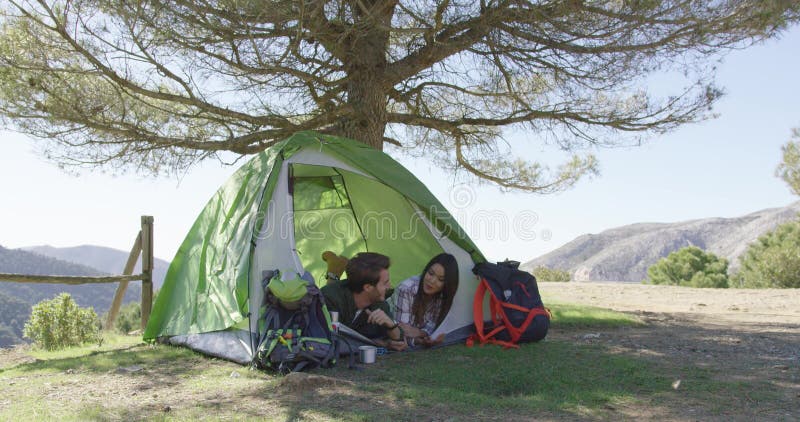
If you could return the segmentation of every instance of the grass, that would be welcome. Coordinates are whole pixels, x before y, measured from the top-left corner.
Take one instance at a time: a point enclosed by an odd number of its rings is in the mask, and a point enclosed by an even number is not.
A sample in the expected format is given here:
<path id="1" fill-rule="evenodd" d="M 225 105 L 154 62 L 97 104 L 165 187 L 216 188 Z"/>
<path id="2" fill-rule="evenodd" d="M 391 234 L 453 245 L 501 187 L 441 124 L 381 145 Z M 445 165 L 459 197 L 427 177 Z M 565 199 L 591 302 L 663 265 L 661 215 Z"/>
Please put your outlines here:
<path id="1" fill-rule="evenodd" d="M 107 420 L 170 419 L 164 407 L 199 397 L 213 397 L 239 391 L 245 386 L 252 389 L 276 383 L 274 379 L 264 382 L 264 374 L 250 371 L 241 366 L 203 356 L 187 349 L 165 345 L 145 345 L 139 337 L 113 336 L 101 345 L 91 345 L 59 351 L 30 350 L 26 352 L 32 361 L 0 369 L 0 420 Z M 207 408 L 190 406 L 181 412 L 180 418 L 191 420 L 208 417 Z"/>
<path id="2" fill-rule="evenodd" d="M 596 307 L 548 301 L 546 306 L 550 309 L 552 316 L 552 325 L 557 327 L 566 328 L 590 327 L 599 328 L 609 328 L 644 325 L 640 319 L 633 315 Z"/>
<path id="3" fill-rule="evenodd" d="M 432 410 L 442 403 L 464 415 L 474 415 L 479 418 L 487 418 L 506 413 L 521 415 L 542 413 L 558 413 L 579 414 L 585 409 L 597 410 L 610 403 L 622 403 L 636 401 L 640 397 L 670 390 L 670 379 L 662 374 L 654 376 L 648 363 L 620 356 L 606 355 L 594 347 L 577 347 L 565 342 L 544 342 L 506 350 L 493 346 L 435 350 L 426 353 L 425 360 L 415 354 L 402 354 L 393 357 L 391 364 L 379 371 L 371 371 L 355 375 L 359 385 L 390 391 L 403 403 L 404 408 L 428 408 Z M 340 374 L 347 370 L 337 369 Z"/>
<path id="4" fill-rule="evenodd" d="M 110 337 L 99 347 L 95 345 L 55 352 L 32 351 L 27 354 L 37 360 L 0 368 L 0 420 L 195 420 L 210 419 L 255 420 L 345 420 L 350 421 L 395 420 L 530 419 L 538 416 L 546 418 L 619 418 L 619 409 L 644 408 L 654 412 L 647 417 L 679 419 L 683 416 L 670 411 L 687 403 L 712 408 L 718 397 L 739 397 L 755 389 L 752 384 L 715 381 L 714 372 L 690 367 L 670 367 L 659 361 L 617 353 L 600 344 L 584 344 L 550 340 L 506 350 L 496 346 L 450 347 L 424 352 L 390 354 L 363 371 L 348 370 L 345 365 L 315 373 L 343 381 L 345 386 L 325 387 L 309 391 L 288 391 L 282 378 L 204 356 L 182 348 L 161 345 L 149 346 L 134 337 Z M 609 328 L 642 324 L 634 317 L 597 308 L 558 303 L 550 305 L 554 316 L 552 330 L 580 328 Z M 677 372 L 684 375 L 681 390 L 671 388 Z M 768 400 L 769 396 L 759 395 L 757 400 Z"/>
<path id="5" fill-rule="evenodd" d="M 42 360 L 52 360 L 75 357 L 80 357 L 92 353 L 99 353 L 113 351 L 143 343 L 141 338 L 136 336 L 128 336 L 107 332 L 102 334 L 102 342 L 86 344 L 82 346 L 53 351 L 48 351 L 34 348 L 30 350 L 29 354 L 33 357 Z"/>

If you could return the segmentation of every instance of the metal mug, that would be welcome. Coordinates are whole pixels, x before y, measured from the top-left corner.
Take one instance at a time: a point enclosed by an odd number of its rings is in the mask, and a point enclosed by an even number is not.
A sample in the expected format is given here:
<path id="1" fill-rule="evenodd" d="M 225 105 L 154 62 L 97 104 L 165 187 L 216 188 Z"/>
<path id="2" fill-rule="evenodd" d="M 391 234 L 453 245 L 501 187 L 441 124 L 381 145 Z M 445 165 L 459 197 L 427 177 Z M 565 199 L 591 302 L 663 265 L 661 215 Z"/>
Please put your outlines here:
<path id="1" fill-rule="evenodd" d="M 365 345 L 359 347 L 359 355 L 361 363 L 370 364 L 376 361 L 377 348 L 375 346 Z"/>

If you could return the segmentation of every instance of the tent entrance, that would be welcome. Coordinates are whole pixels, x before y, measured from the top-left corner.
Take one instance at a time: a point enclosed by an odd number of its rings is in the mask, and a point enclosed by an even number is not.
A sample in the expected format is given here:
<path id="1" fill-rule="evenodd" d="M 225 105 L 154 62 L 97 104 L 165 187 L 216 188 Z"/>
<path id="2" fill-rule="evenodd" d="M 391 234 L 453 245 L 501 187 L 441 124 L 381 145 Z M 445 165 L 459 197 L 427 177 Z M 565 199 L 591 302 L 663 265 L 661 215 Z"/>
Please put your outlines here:
<path id="1" fill-rule="evenodd" d="M 429 258 L 444 251 L 408 199 L 393 189 L 376 180 L 348 171 L 332 167 L 301 164 L 292 164 L 290 168 L 290 187 L 294 212 L 295 248 L 303 267 L 312 274 L 319 285 L 325 282 L 326 264 L 321 258 L 322 252 L 329 250 L 349 258 L 361 251 L 378 252 L 389 256 L 392 260 L 391 274 L 393 286 L 411 275 L 418 275 Z"/>
<path id="2" fill-rule="evenodd" d="M 329 250 L 348 257 L 367 250 L 366 240 L 360 228 L 351 205 L 351 200 L 347 192 L 343 176 L 335 168 L 309 165 L 293 164 L 290 171 L 290 192 L 292 192 L 294 216 L 295 248 L 303 267 L 312 274 L 319 284 L 324 283 L 326 272 L 326 264 L 321 258 L 322 252 Z"/>

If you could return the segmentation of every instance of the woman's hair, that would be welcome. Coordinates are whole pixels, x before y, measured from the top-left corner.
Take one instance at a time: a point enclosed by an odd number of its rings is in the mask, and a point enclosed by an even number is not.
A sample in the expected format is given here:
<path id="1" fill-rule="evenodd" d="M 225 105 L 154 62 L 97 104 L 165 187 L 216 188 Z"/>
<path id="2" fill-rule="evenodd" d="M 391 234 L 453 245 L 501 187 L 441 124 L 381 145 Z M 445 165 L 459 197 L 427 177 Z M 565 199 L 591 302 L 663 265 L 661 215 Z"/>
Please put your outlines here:
<path id="1" fill-rule="evenodd" d="M 434 300 L 435 296 L 430 298 L 425 295 L 423 285 L 425 277 L 431 267 L 435 264 L 440 264 L 444 269 L 444 284 L 443 288 L 437 295 L 441 296 L 442 300 L 442 305 L 438 315 L 435 317 L 437 327 L 441 324 L 451 307 L 456 292 L 458 288 L 459 276 L 458 265 L 454 256 L 446 253 L 442 253 L 433 257 L 424 268 L 421 274 L 417 290 L 412 307 L 412 312 L 414 325 L 419 326 L 423 325 L 425 310 L 429 301 Z"/>

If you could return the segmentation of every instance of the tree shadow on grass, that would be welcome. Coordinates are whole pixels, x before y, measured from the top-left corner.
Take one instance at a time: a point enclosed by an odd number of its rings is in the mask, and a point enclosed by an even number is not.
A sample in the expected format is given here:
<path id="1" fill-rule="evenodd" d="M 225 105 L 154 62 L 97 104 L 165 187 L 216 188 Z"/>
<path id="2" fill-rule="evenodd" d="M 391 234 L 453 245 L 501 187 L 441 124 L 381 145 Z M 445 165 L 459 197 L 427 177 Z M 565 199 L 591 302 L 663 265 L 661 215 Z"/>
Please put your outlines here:
<path id="1" fill-rule="evenodd" d="M 505 350 L 494 346 L 467 348 L 458 346 L 420 353 L 402 353 L 384 357 L 364 371 L 351 371 L 341 368 L 319 373 L 348 380 L 355 386 L 341 394 L 330 394 L 321 389 L 311 400 L 300 400 L 295 396 L 280 393 L 274 396 L 291 414 L 302 419 L 310 414 L 322 414 L 331 419 L 360 420 L 441 420 L 466 418 L 484 420 L 528 420 L 532 418 L 575 419 L 611 419 L 624 418 L 673 419 L 712 418 L 722 415 L 738 417 L 763 415 L 765 411 L 780 417 L 799 413 L 782 396 L 778 386 L 779 382 L 744 376 L 737 378 L 721 377 L 718 369 L 697 367 L 692 361 L 680 359 L 669 361 L 652 356 L 637 356 L 633 353 L 625 353 L 607 344 L 578 344 L 562 341 L 548 341 L 543 343 L 523 345 L 520 349 Z M 700 347 L 719 333 L 700 329 L 696 334 Z M 635 335 L 637 329 L 629 329 L 628 333 Z M 270 394 L 266 389 L 258 394 Z"/>
<path id="2" fill-rule="evenodd" d="M 15 366 L 0 369 L 0 374 L 11 371 L 23 373 L 22 374 L 48 370 L 60 372 L 73 371 L 98 374 L 117 371 L 135 376 L 140 373 L 145 374 L 149 371 L 156 370 L 167 374 L 184 372 L 191 369 L 195 365 L 178 365 L 174 363 L 188 360 L 210 359 L 184 348 L 162 345 L 156 347 L 140 344 L 117 349 L 94 351 L 81 356 L 46 359 L 40 359 Z M 137 365 L 140 369 L 136 369 Z"/>
<path id="3" fill-rule="evenodd" d="M 495 346 L 468 348 L 458 346 L 420 353 L 393 354 L 361 371 L 352 371 L 342 368 L 317 373 L 348 380 L 353 388 L 320 389 L 310 394 L 291 394 L 269 387 L 255 393 L 259 396 L 271 397 L 287 409 L 289 419 L 303 419 L 316 414 L 339 420 L 440 420 L 470 418 L 485 420 L 528 420 L 532 417 L 561 418 L 593 417 L 607 413 L 609 406 L 644 400 L 652 394 L 669 393 L 671 380 L 644 360 L 615 355 L 593 346 L 577 346 L 561 342 L 544 342 L 506 351 Z"/>

